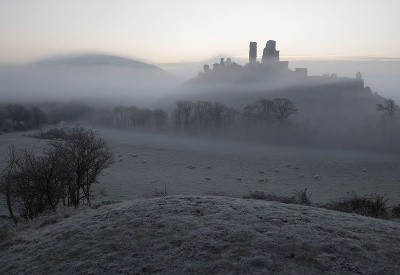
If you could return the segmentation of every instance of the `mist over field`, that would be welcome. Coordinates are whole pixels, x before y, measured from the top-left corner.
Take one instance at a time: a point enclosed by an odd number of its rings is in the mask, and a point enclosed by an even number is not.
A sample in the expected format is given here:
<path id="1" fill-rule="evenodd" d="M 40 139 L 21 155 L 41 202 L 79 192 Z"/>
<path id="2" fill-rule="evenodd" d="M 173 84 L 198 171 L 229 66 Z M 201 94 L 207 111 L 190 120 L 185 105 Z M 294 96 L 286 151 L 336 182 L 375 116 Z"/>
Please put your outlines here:
<path id="1" fill-rule="evenodd" d="M 396 60 L 376 61 L 367 60 L 363 61 L 290 61 L 291 67 L 307 67 L 310 75 L 320 75 L 326 73 L 330 74 L 332 73 L 336 73 L 341 76 L 354 77 L 356 72 L 361 72 L 366 86 L 370 86 L 373 91 L 386 98 L 392 98 L 398 102 L 400 101 L 400 94 L 399 90 L 400 80 L 400 61 Z"/>
<path id="2" fill-rule="evenodd" d="M 6 256 L 0 260 L 0 273 L 11 274 L 119 273 L 194 274 L 264 273 L 355 274 L 395 274 L 400 267 L 400 240 L 398 236 L 400 211 L 400 143 L 400 118 L 396 98 L 397 62 L 292 62 L 289 67 L 274 71 L 273 67 L 222 62 L 209 72 L 199 63 L 153 65 L 131 59 L 105 54 L 87 54 L 43 59 L 28 65 L 0 66 L 0 194 L 0 247 Z M 299 76 L 292 67 L 309 67 L 308 76 Z"/>
<path id="3" fill-rule="evenodd" d="M 227 274 L 350 274 L 400 274 L 400 0 L 338 1 L 307 0 L 259 1 L 204 0 L 200 1 L 111 1 L 107 0 L 85 1 L 18 1 L 2 0 L 0 4 L 0 264 L 0 274 L 172 274 L 176 275 Z"/>

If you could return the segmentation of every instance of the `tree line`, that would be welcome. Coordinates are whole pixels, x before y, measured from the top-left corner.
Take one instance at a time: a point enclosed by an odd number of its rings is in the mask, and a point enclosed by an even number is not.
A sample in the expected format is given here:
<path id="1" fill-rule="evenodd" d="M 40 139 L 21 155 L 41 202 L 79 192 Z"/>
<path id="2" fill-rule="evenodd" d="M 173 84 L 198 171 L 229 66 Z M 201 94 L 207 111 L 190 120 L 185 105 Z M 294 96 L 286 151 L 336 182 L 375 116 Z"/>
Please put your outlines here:
<path id="1" fill-rule="evenodd" d="M 176 107 L 172 113 L 172 121 L 174 128 L 177 132 L 193 132 L 199 134 L 207 134 L 211 132 L 230 132 L 235 129 L 248 128 L 255 126 L 272 126 L 277 124 L 281 126 L 290 123 L 290 116 L 298 112 L 292 101 L 286 98 L 275 98 L 273 99 L 260 99 L 253 104 L 248 104 L 241 109 L 230 107 L 218 102 L 200 101 L 193 102 L 188 100 L 183 100 L 176 101 Z"/>
<path id="2" fill-rule="evenodd" d="M 372 127 L 360 125 L 344 133 L 339 132 L 328 135 L 319 131 L 319 126 L 307 119 L 293 122 L 293 117 L 298 111 L 293 101 L 287 98 L 262 98 L 241 108 L 230 107 L 219 102 L 182 100 L 178 100 L 170 112 L 159 108 L 155 109 L 142 108 L 135 106 L 118 106 L 110 110 L 93 108 L 79 102 L 65 103 L 53 103 L 41 106 L 26 107 L 18 104 L 0 105 L 0 131 L 14 130 L 39 129 L 46 124 L 53 124 L 63 121 L 75 122 L 82 119 L 89 123 L 155 132 L 165 132 L 186 135 L 194 135 L 210 137 L 222 137 L 277 144 L 284 144 L 328 146 L 367 146 L 371 143 L 375 148 L 393 146 L 393 141 L 400 133 L 398 120 L 399 106 L 391 99 L 387 99 L 381 104 L 376 104 L 376 110 L 380 115 L 380 123 Z M 359 135 L 364 136 L 361 143 L 357 141 Z"/>
<path id="3" fill-rule="evenodd" d="M 26 106 L 19 104 L 12 104 L 0 105 L 0 130 L 4 132 L 16 130 L 20 131 L 32 129 L 39 129 L 48 124 L 55 124 L 64 121 L 77 121 L 97 111 L 93 108 L 85 104 L 79 102 L 59 103 L 53 103 L 40 104 L 42 106 Z"/>

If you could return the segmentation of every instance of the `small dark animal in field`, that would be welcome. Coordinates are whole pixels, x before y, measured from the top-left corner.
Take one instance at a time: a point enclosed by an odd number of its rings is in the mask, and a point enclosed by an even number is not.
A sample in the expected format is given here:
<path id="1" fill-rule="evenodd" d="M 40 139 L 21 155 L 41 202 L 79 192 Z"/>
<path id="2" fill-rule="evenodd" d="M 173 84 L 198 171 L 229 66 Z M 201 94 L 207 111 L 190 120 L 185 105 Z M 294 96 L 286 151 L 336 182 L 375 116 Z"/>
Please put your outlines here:
<path id="1" fill-rule="evenodd" d="M 364 168 L 363 167 L 362 172 L 367 172 L 366 168 Z"/>
<path id="2" fill-rule="evenodd" d="M 261 174 L 264 174 L 264 170 L 259 170 L 260 175 Z"/>
<path id="3" fill-rule="evenodd" d="M 241 182 L 242 178 L 241 177 L 237 177 L 236 180 L 239 182 Z"/>
<path id="4" fill-rule="evenodd" d="M 304 179 L 305 175 L 304 177 L 304 174 L 300 174 L 299 177 L 300 178 Z"/>
<path id="5" fill-rule="evenodd" d="M 211 178 L 210 177 L 206 177 L 204 178 L 208 181 L 211 181 Z"/>
<path id="6" fill-rule="evenodd" d="M 277 173 L 279 172 L 279 169 L 275 169 L 274 172 Z"/>
<path id="7" fill-rule="evenodd" d="M 319 178 L 319 175 L 315 175 L 314 178 L 314 180 L 319 180 L 320 176 Z"/>

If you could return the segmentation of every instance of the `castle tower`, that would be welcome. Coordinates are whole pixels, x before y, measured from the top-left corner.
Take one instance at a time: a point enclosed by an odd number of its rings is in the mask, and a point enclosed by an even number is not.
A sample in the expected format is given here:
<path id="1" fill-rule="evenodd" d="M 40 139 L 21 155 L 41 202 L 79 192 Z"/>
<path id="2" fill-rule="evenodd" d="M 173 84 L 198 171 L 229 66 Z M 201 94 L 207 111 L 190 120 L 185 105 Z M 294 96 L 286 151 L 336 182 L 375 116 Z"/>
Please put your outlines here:
<path id="1" fill-rule="evenodd" d="M 268 40 L 270 41 L 267 41 L 266 46 L 263 51 L 262 62 L 263 63 L 265 64 L 266 63 L 278 62 L 279 60 L 279 51 L 276 50 L 276 41 L 272 40 Z"/>
<path id="2" fill-rule="evenodd" d="M 256 63 L 257 57 L 257 42 L 250 42 L 249 49 L 249 63 L 252 64 Z"/>

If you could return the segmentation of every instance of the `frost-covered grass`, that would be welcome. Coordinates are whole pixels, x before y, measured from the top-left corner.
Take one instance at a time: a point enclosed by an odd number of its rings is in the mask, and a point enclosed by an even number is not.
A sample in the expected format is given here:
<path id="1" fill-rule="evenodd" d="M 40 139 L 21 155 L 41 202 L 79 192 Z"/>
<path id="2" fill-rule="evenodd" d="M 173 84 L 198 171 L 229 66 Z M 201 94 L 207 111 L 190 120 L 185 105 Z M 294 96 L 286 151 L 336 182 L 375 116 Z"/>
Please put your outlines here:
<path id="1" fill-rule="evenodd" d="M 123 160 L 107 170 L 98 187 L 106 190 L 112 200 L 123 200 L 150 196 L 156 190 L 163 190 L 166 186 L 170 195 L 201 195 L 210 191 L 240 195 L 258 190 L 279 196 L 287 196 L 295 190 L 306 190 L 311 194 L 313 202 L 322 204 L 332 200 L 354 194 L 361 196 L 372 194 L 386 195 L 388 206 L 397 206 L 400 202 L 400 156 L 395 154 L 383 154 L 379 153 L 300 148 L 284 148 L 221 140 L 216 141 L 161 135 L 137 133 L 128 131 L 101 129 L 100 133 L 110 145 L 115 154 L 122 154 Z M 129 153 L 138 154 L 136 158 L 129 157 Z M 267 181 L 261 182 L 257 179 L 269 177 Z M 195 166 L 195 169 L 187 169 L 188 165 Z M 318 174 L 320 179 L 313 179 Z M 265 174 L 259 174 L 260 169 Z M 147 160 L 146 165 L 141 162 Z M 205 176 L 212 180 L 206 180 Z M 236 180 L 240 177 L 241 181 Z"/>
<path id="2" fill-rule="evenodd" d="M 370 274 L 396 274 L 400 269 L 400 224 L 394 222 L 299 205 L 291 205 L 274 202 L 226 197 L 196 196 L 169 196 L 149 199 L 138 199 L 101 207 L 65 218 L 54 224 L 48 224 L 38 228 L 17 232 L 15 236 L 1 243 L 0 274 L 133 274 L 144 273 L 167 274 Z"/>
<path id="3" fill-rule="evenodd" d="M 395 154 L 317 149 L 277 147 L 222 140 L 210 140 L 141 133 L 114 129 L 100 128 L 98 133 L 110 146 L 117 160 L 122 159 L 106 170 L 98 185 L 93 186 L 99 190 L 105 190 L 108 195 L 107 200 L 118 201 L 152 196 L 155 191 L 167 189 L 169 195 L 201 195 L 209 191 L 240 195 L 258 190 L 279 196 L 287 196 L 295 190 L 306 190 L 311 194 L 313 202 L 322 204 L 338 198 L 354 194 L 361 196 L 370 194 L 387 195 L 387 206 L 397 206 L 400 202 L 400 156 Z M 0 135 L 0 159 L 0 167 L 5 162 L 1 159 L 6 157 L 7 147 L 13 144 L 18 148 L 44 146 L 46 141 L 26 137 L 19 133 Z M 261 182 L 257 179 L 269 177 L 267 181 Z M 195 166 L 195 169 L 188 169 L 188 165 Z M 0 214 L 6 214 L 1 208 Z M 313 178 L 319 174 L 318 180 Z M 137 155 L 133 158 L 130 153 Z M 265 174 L 260 174 L 261 169 Z M 236 180 L 240 177 L 241 181 Z"/>

